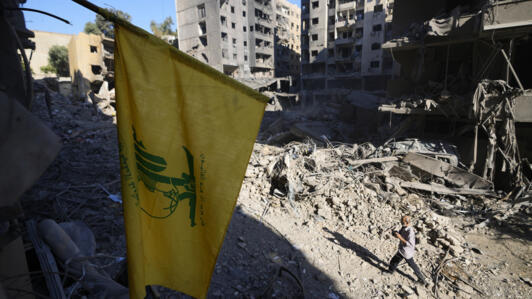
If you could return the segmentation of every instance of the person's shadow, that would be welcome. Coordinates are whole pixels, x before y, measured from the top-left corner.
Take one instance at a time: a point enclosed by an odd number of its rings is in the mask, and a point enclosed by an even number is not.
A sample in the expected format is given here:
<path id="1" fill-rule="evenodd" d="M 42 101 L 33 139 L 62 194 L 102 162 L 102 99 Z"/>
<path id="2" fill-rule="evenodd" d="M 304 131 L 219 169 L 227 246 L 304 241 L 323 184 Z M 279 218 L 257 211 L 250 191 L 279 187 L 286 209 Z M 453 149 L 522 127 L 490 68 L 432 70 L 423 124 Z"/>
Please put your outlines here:
<path id="1" fill-rule="evenodd" d="M 380 270 L 382 272 L 388 272 L 388 263 L 386 263 L 367 249 L 364 247 L 346 238 L 341 234 L 337 232 L 333 232 L 324 226 L 323 230 L 331 235 L 331 236 L 327 238 L 330 242 L 336 243 L 347 249 L 354 251 L 356 255 L 366 262 Z M 414 278 L 408 274 L 398 269 L 396 271 L 402 275 L 415 282 Z"/>

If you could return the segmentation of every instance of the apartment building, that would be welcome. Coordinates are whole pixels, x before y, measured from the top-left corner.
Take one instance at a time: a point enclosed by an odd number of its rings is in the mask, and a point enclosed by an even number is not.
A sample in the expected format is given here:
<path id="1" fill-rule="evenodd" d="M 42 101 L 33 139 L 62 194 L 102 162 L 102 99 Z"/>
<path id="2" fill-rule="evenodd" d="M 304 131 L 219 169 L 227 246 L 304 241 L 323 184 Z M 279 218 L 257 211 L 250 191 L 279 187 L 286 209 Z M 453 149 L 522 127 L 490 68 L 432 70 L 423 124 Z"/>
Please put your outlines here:
<path id="1" fill-rule="evenodd" d="M 274 18 L 274 3 L 270 0 L 176 0 L 179 45 L 179 49 L 223 72 L 234 77 L 274 77 L 274 31 L 275 27 Z"/>
<path id="2" fill-rule="evenodd" d="M 392 74 L 393 62 L 391 55 L 382 51 L 381 47 L 382 43 L 391 38 L 391 25 L 393 10 L 393 0 L 303 0 L 301 5 L 302 13 L 302 29 L 301 33 L 302 49 L 301 63 L 302 67 L 302 97 L 312 96 L 313 91 L 333 89 L 355 89 L 376 90 L 385 88 L 386 78 Z"/>
<path id="3" fill-rule="evenodd" d="M 297 5 L 291 3 L 286 0 L 276 0 L 275 5 L 275 53 L 274 57 L 275 63 L 275 77 L 281 77 L 288 76 L 299 77 L 300 71 L 300 59 L 301 47 L 300 38 L 301 10 Z"/>

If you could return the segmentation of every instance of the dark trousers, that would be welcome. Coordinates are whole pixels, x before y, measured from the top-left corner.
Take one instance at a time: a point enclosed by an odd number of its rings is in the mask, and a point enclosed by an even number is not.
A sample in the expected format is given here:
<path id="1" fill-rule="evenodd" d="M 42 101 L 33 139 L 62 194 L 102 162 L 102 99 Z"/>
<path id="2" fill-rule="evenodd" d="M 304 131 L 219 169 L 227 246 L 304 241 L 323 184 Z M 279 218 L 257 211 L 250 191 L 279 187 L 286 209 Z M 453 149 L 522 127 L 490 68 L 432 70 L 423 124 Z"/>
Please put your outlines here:
<path id="1" fill-rule="evenodd" d="M 418 278 L 421 282 L 425 283 L 425 279 L 419 268 L 412 257 L 409 259 L 405 259 L 407 263 L 412 269 L 415 273 Z M 399 264 L 404 258 L 398 251 L 392 258 L 389 264 L 389 270 L 392 274 L 394 272 Z"/>

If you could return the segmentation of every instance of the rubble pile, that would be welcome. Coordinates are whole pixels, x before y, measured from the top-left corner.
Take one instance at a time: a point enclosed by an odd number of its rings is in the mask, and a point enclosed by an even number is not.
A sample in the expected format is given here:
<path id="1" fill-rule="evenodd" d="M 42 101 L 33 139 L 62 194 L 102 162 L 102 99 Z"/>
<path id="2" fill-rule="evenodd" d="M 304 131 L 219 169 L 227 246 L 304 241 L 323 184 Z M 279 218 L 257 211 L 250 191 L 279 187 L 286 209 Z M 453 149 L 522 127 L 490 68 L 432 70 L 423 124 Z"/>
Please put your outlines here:
<path id="1" fill-rule="evenodd" d="M 459 167 L 460 163 L 454 146 L 440 142 L 422 142 L 416 139 L 393 142 L 377 147 L 370 143 L 354 144 L 331 144 L 322 148 L 309 139 L 305 142 L 292 142 L 282 147 L 256 144 L 240 195 L 240 202 L 252 197 L 265 208 L 256 214 L 263 218 L 270 214 L 280 217 L 286 217 L 286 213 L 304 224 L 309 222 L 359 234 L 371 240 L 382 242 L 393 240 L 391 231 L 400 227 L 393 220 L 405 214 L 413 215 L 422 267 L 432 272 L 426 273 L 440 288 L 482 297 L 486 293 L 480 286 L 490 272 L 482 267 L 480 250 L 467 242 L 465 235 L 469 233 L 488 234 L 491 224 L 504 226 L 509 214 L 530 219 L 530 191 L 512 203 L 500 201 L 505 196 L 494 191 L 491 183 Z M 395 241 L 380 245 L 380 251 L 394 252 Z M 425 169 L 419 158 L 438 163 L 437 167 Z M 526 230 L 526 225 L 522 220 L 519 225 Z M 435 256 L 442 265 L 437 268 Z M 438 292 L 432 286 L 428 292 Z M 285 211 L 281 215 L 273 210 Z M 381 266 L 387 267 L 386 261 Z M 255 202 L 252 207 L 260 204 Z"/>

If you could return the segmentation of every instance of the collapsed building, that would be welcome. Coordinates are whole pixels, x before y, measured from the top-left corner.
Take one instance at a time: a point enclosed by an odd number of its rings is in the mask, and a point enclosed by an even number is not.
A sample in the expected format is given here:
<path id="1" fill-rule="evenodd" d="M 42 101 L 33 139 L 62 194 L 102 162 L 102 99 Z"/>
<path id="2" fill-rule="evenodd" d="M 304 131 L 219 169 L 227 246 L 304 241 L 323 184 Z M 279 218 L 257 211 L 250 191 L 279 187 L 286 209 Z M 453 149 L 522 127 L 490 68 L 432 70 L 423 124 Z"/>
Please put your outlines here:
<path id="1" fill-rule="evenodd" d="M 396 0 L 394 5 L 393 28 L 393 39 L 383 45 L 400 66 L 400 75 L 388 81 L 386 103 L 382 103 L 378 109 L 388 115 L 390 123 L 396 121 L 400 123 L 390 137 L 414 137 L 447 139 L 458 146 L 463 166 L 486 179 L 494 181 L 497 189 L 510 190 L 521 187 L 526 179 L 522 172 L 529 171 L 532 145 L 526 136 L 531 136 L 532 108 L 532 79 L 530 67 L 532 60 L 529 55 L 532 45 L 532 1 L 412 1 Z"/>

